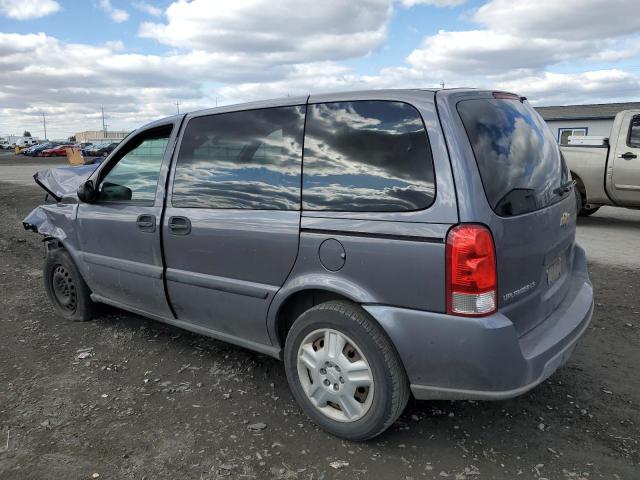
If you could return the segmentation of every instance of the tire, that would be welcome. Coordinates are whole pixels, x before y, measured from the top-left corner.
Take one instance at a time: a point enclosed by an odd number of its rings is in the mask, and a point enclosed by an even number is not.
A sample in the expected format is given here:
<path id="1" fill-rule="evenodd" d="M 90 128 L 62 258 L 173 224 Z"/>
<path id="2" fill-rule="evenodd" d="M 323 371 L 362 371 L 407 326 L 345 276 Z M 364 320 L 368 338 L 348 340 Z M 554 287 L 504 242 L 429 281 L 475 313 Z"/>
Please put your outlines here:
<path id="1" fill-rule="evenodd" d="M 305 413 L 320 427 L 335 436 L 352 441 L 363 441 L 377 436 L 394 423 L 406 406 L 410 393 L 408 379 L 396 350 L 380 326 L 358 305 L 346 301 L 331 301 L 313 307 L 305 312 L 295 321 L 288 334 L 285 345 L 285 369 L 289 385 L 294 397 Z"/>
<path id="2" fill-rule="evenodd" d="M 593 214 L 598 211 L 600 207 L 590 208 L 592 209 L 587 209 L 583 207 L 579 214 L 581 216 L 589 216 Z"/>
<path id="3" fill-rule="evenodd" d="M 583 209 L 583 204 L 582 195 L 577 186 L 574 186 L 574 193 L 576 204 L 576 209 L 577 215 L 581 215 L 581 213 Z"/>
<path id="4" fill-rule="evenodd" d="M 44 283 L 47 294 L 57 313 L 61 316 L 72 321 L 87 321 L 92 318 L 95 311 L 95 305 L 90 297 L 91 292 L 69 255 L 63 248 L 54 248 L 47 251 L 44 266 Z"/>
<path id="5" fill-rule="evenodd" d="M 574 187 L 576 202 L 577 216 L 589 216 L 593 214 L 598 211 L 600 207 L 591 208 L 589 209 L 585 208 L 584 203 L 581 192 L 580 193 L 579 189 Z"/>

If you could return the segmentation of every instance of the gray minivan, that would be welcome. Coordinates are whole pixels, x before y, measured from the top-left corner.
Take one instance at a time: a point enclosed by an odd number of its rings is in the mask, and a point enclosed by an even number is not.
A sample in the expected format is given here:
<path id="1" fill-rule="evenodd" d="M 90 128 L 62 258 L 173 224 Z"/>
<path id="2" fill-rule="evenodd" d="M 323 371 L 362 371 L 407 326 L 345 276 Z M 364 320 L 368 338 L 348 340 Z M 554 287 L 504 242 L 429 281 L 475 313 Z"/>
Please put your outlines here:
<path id="1" fill-rule="evenodd" d="M 417 399 L 503 399 L 522 394 L 546 379 L 567 360 L 590 321 L 594 301 L 584 250 L 575 243 L 576 207 L 572 181 L 552 133 L 523 97 L 503 92 L 456 89 L 448 90 L 394 90 L 315 95 L 216 108 L 161 119 L 135 131 L 98 166 L 56 169 L 36 174 L 35 179 L 55 201 L 37 208 L 23 222 L 46 238 L 45 288 L 58 313 L 71 320 L 89 320 L 98 301 L 282 359 L 292 392 L 301 407 L 318 425 L 335 435 L 352 440 L 370 439 L 387 429 L 402 412 L 411 393 Z"/>

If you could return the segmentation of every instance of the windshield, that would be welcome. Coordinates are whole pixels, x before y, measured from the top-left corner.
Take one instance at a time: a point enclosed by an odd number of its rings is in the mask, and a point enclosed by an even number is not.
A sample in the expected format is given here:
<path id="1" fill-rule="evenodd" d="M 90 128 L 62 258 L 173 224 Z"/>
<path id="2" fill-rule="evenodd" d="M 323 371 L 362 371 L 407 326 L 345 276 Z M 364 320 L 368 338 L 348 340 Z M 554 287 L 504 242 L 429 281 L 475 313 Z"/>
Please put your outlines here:
<path id="1" fill-rule="evenodd" d="M 487 198 L 494 211 L 500 216 L 514 216 L 540 209 L 559 201 L 565 192 L 559 191 L 559 187 L 568 180 L 568 172 L 561 158 L 557 142 L 540 116 L 528 105 L 517 100 L 495 99 L 475 99 L 458 102 L 457 108 L 472 146 Z"/>

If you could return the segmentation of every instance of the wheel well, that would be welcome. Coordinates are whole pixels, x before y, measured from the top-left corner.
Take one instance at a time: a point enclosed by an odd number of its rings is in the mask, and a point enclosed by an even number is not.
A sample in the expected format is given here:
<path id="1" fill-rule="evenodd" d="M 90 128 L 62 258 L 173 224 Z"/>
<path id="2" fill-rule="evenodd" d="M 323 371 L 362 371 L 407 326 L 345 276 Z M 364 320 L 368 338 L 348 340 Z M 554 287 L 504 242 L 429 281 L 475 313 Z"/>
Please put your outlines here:
<path id="1" fill-rule="evenodd" d="M 279 309 L 276 319 L 276 330 L 280 346 L 284 345 L 287 335 L 291 327 L 297 318 L 303 313 L 314 306 L 332 300 L 343 300 L 352 301 L 352 300 L 338 293 L 320 289 L 311 289 L 297 292 L 286 299 Z"/>
<path id="2" fill-rule="evenodd" d="M 584 200 L 586 197 L 586 189 L 582 180 L 575 172 L 571 171 L 571 176 L 576 182 L 576 187 Z"/>

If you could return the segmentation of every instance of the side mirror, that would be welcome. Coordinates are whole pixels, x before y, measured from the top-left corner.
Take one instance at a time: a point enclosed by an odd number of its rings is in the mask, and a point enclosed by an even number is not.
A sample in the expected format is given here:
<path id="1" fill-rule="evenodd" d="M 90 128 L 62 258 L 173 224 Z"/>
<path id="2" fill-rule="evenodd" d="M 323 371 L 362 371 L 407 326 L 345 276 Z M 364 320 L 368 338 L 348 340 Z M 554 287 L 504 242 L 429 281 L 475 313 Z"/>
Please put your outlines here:
<path id="1" fill-rule="evenodd" d="M 97 192 L 94 187 L 94 184 L 92 180 L 88 180 L 79 186 L 77 191 L 77 195 L 80 201 L 87 203 L 91 203 L 95 201 L 97 196 Z"/>

